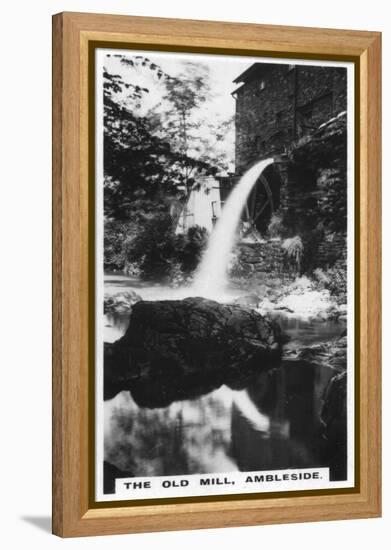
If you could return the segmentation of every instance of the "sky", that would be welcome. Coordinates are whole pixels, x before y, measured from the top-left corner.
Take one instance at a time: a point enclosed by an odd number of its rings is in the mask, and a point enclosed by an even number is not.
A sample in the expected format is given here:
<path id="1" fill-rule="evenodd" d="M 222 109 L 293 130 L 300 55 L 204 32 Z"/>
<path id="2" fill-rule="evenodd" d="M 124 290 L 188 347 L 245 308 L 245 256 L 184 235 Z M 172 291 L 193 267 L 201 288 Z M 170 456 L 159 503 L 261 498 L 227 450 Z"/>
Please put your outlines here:
<path id="1" fill-rule="evenodd" d="M 189 62 L 199 62 L 209 69 L 214 96 L 207 107 L 218 116 L 228 117 L 234 114 L 235 110 L 235 101 L 231 94 L 239 85 L 233 83 L 234 79 L 251 65 L 254 62 L 245 57 L 214 56 L 201 54 L 189 54 L 158 52 L 152 52 L 124 50 L 116 50 L 109 53 L 112 54 L 122 54 L 131 58 L 137 55 L 148 57 L 152 62 L 157 64 L 167 73 L 172 76 L 176 76 L 182 71 L 184 63 Z M 105 60 L 105 65 L 109 72 L 114 72 L 121 75 L 126 82 L 127 79 L 134 84 L 136 83 L 136 76 L 140 83 L 145 82 L 151 82 L 149 72 L 141 69 L 135 69 L 121 64 L 117 58 L 112 57 Z M 155 95 L 152 87 L 150 87 L 150 97 L 154 98 Z M 155 88 L 159 87 L 158 79 L 155 79 Z"/>

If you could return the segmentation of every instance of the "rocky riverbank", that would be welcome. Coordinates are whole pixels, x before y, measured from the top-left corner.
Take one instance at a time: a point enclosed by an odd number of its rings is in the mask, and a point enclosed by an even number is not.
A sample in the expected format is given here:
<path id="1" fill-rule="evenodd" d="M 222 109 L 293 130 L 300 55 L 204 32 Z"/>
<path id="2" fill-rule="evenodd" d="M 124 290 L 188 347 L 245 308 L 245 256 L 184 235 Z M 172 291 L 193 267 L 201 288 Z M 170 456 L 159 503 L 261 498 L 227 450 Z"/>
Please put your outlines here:
<path id="1" fill-rule="evenodd" d="M 305 320 L 324 320 L 346 321 L 347 315 L 346 296 L 332 294 L 329 289 L 325 288 L 313 279 L 304 276 L 293 280 L 283 280 L 275 278 L 253 286 L 250 292 L 244 294 L 240 284 L 237 290 L 237 297 L 226 297 L 225 301 L 251 308 L 255 310 L 262 315 L 271 314 L 282 314 L 288 317 L 293 317 Z M 115 288 L 104 294 L 104 313 L 125 315 L 130 313 L 134 304 L 144 299 L 148 300 L 155 299 L 144 295 L 142 287 L 138 292 L 131 289 L 125 290 L 119 290 Z M 167 297 L 186 297 L 186 289 L 172 289 L 166 288 Z M 235 291 L 231 290 L 232 295 L 235 296 Z M 191 294 L 191 287 L 187 290 Z M 158 295 L 158 290 L 154 293 Z"/>
<path id="2" fill-rule="evenodd" d="M 332 294 L 329 289 L 323 287 L 316 281 L 304 276 L 291 281 L 285 282 L 278 279 L 270 280 L 266 283 L 254 287 L 251 293 L 242 296 L 236 299 L 234 303 L 250 306 L 263 315 L 268 314 L 283 314 L 289 317 L 300 318 L 306 320 L 336 320 L 344 321 L 347 317 L 347 308 L 345 299 L 341 300 L 340 297 Z"/>

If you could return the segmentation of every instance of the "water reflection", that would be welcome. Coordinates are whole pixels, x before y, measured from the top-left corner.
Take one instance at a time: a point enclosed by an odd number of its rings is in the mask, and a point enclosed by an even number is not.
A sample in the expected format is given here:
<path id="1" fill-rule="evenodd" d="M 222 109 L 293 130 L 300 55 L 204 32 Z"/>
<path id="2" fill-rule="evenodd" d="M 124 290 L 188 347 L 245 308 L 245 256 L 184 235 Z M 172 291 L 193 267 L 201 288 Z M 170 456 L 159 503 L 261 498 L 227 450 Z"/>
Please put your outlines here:
<path id="1" fill-rule="evenodd" d="M 223 387 L 208 395 L 197 399 L 172 403 L 169 407 L 158 409 L 138 408 L 128 392 L 121 392 L 112 400 L 105 403 L 107 420 L 105 434 L 105 459 L 122 470 L 131 471 L 134 476 L 173 475 L 213 472 L 223 472 L 237 470 L 237 466 L 230 456 L 231 430 L 232 392 Z"/>
<path id="2" fill-rule="evenodd" d="M 122 336 L 126 331 L 128 327 L 129 323 L 129 314 L 114 314 L 108 313 L 104 315 L 104 342 L 114 342 Z"/>
<path id="3" fill-rule="evenodd" d="M 236 391 L 224 386 L 198 399 L 176 402 L 162 409 L 138 408 L 129 392 L 122 392 L 106 404 L 105 458 L 110 463 L 134 476 L 177 475 L 220 472 L 331 466 L 335 463 L 339 470 L 331 470 L 331 479 L 346 479 L 346 469 L 341 463 L 346 465 L 346 456 L 330 456 L 330 451 L 322 438 L 320 418 L 323 392 L 329 380 L 336 373 L 331 369 L 311 367 L 287 361 L 279 368 L 259 375 L 246 390 Z"/>
<path id="4" fill-rule="evenodd" d="M 299 468 L 329 466 L 325 461 L 326 448 L 322 435 L 320 415 L 323 402 L 322 398 L 324 390 L 331 377 L 335 374 L 334 370 L 323 367 L 319 368 L 296 361 L 285 361 L 280 368 L 260 375 L 257 381 L 245 391 L 260 413 L 269 419 L 269 429 L 263 430 L 264 423 L 258 425 L 234 402 L 232 410 L 232 453 L 241 471 L 252 471 L 272 469 Z M 335 476 L 331 471 L 331 477 Z"/>

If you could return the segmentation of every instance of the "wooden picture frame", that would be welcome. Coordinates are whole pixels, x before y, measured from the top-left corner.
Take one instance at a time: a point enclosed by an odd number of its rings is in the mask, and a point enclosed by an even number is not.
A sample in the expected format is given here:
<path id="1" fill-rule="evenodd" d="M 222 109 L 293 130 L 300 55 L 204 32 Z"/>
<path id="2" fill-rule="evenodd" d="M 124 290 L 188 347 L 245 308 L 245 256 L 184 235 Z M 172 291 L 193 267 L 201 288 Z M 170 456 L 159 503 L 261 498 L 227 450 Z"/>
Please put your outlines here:
<path id="1" fill-rule="evenodd" d="M 291 27 L 75 13 L 61 13 L 53 17 L 53 370 L 53 533 L 63 537 L 238 526 L 311 521 L 378 517 L 381 513 L 381 456 L 380 295 L 381 159 L 381 34 L 376 32 Z M 93 360 L 92 312 L 93 274 L 94 259 L 91 244 L 94 231 L 94 212 L 90 209 L 91 189 L 91 126 L 93 103 L 89 90 L 92 47 L 109 43 L 151 50 L 196 52 L 312 59 L 338 59 L 353 62 L 355 67 L 356 126 L 355 157 L 357 199 L 356 204 L 355 277 L 359 291 L 356 297 L 356 420 L 357 482 L 352 490 L 308 492 L 297 494 L 238 495 L 230 499 L 222 497 L 199 500 L 148 503 L 136 506 L 93 504 L 91 497 L 92 470 L 91 441 L 93 406 L 90 395 L 93 387 L 89 366 Z"/>

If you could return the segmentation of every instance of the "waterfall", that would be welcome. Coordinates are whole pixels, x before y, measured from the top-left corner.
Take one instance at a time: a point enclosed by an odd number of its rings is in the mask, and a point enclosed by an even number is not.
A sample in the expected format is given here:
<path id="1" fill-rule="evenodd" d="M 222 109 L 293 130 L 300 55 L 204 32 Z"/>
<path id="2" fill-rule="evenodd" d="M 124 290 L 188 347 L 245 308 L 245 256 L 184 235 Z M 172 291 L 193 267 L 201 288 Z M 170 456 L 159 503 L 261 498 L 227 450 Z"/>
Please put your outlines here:
<path id="1" fill-rule="evenodd" d="M 193 295 L 197 295 L 205 297 L 214 298 L 223 294 L 227 286 L 227 273 L 230 257 L 236 234 L 237 229 L 243 209 L 250 193 L 258 178 L 268 165 L 273 164 L 273 158 L 268 158 L 257 163 L 246 172 L 241 178 L 229 196 L 227 201 L 224 206 L 221 216 L 211 234 L 207 248 L 204 254 L 195 276 L 192 288 Z"/>

